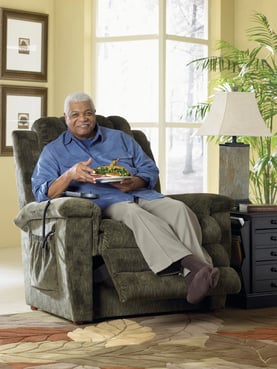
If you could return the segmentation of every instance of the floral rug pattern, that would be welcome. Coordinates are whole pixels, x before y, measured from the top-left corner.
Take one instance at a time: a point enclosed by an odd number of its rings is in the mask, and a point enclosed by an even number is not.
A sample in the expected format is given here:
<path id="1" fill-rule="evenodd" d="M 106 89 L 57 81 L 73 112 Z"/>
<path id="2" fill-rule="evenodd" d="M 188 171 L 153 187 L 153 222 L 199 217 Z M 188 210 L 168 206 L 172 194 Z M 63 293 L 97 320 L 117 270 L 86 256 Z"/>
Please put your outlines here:
<path id="1" fill-rule="evenodd" d="M 40 311 L 0 316 L 0 369 L 7 369 L 188 369 L 240 369 L 277 368 L 277 307 L 271 308 L 249 310 L 227 309 L 212 313 L 190 313 L 108 320 L 107 321 L 77 326 L 70 322 Z"/>

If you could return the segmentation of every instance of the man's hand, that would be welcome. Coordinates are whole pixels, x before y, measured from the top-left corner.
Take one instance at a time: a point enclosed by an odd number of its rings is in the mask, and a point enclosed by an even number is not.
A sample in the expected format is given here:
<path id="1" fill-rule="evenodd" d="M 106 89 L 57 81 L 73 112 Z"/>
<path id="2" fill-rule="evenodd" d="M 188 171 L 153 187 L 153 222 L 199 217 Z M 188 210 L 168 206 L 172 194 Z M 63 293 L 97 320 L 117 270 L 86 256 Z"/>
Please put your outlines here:
<path id="1" fill-rule="evenodd" d="M 96 182 L 96 177 L 94 177 L 95 172 L 91 167 L 90 169 L 90 165 L 92 162 L 92 158 L 89 158 L 87 161 L 83 162 L 76 163 L 73 167 L 68 170 L 68 174 L 71 178 L 71 180 L 75 180 L 81 182 L 97 183 Z"/>
<path id="2" fill-rule="evenodd" d="M 60 197 L 61 193 L 65 191 L 73 180 L 81 182 L 85 182 L 96 183 L 96 178 L 92 175 L 95 173 L 93 169 L 88 166 L 92 163 L 92 158 L 90 158 L 86 161 L 77 163 L 72 167 L 65 172 L 51 184 L 48 190 L 48 197 L 53 198 Z"/>
<path id="3" fill-rule="evenodd" d="M 123 192 L 127 192 L 139 189 L 147 186 L 146 181 L 145 182 L 142 178 L 135 176 L 132 177 L 127 179 L 124 179 L 120 182 L 114 182 L 109 184 L 117 188 Z"/>

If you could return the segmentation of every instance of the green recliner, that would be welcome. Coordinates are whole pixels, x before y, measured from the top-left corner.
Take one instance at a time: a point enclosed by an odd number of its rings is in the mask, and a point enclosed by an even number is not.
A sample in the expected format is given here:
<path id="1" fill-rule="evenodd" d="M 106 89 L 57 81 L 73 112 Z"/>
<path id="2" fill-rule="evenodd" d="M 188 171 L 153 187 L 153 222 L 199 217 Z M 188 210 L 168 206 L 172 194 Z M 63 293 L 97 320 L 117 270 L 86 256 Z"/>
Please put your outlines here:
<path id="1" fill-rule="evenodd" d="M 15 219 L 15 224 L 21 229 L 24 270 L 26 303 L 31 306 L 75 322 L 90 322 L 102 319 L 145 314 L 157 314 L 198 309 L 213 309 L 224 308 L 227 295 L 238 293 L 241 287 L 240 279 L 236 271 L 230 267 L 231 237 L 230 211 L 233 205 L 232 199 L 217 194 L 179 194 L 170 196 L 184 202 L 196 213 L 201 225 L 203 236 L 203 245 L 211 256 L 215 266 L 220 267 L 220 280 L 217 287 L 198 305 L 191 305 L 186 300 L 186 288 L 183 277 L 178 275 L 168 276 L 157 276 L 148 267 L 135 241 L 132 231 L 122 223 L 109 219 L 102 218 L 100 208 L 88 199 L 65 197 L 39 203 L 35 202 L 31 188 L 31 176 L 35 165 L 43 146 L 55 138 L 63 131 L 67 129 L 63 118 L 47 117 L 36 120 L 30 131 L 18 130 L 13 132 L 14 157 L 20 210 Z M 97 115 L 97 122 L 108 127 L 125 131 L 137 140 L 149 156 L 153 157 L 149 143 L 142 131 L 132 130 L 125 119 L 117 116 L 105 117 Z M 102 270 L 107 271 L 108 277 L 100 281 L 96 273 Z"/>

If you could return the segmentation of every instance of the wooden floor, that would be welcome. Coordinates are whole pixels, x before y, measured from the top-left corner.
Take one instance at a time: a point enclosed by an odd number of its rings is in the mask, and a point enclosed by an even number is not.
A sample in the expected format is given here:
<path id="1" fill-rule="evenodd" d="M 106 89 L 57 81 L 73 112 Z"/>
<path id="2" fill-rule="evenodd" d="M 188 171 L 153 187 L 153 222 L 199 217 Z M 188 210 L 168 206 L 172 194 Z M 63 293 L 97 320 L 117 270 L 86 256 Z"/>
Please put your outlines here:
<path id="1" fill-rule="evenodd" d="M 15 247 L 13 248 L 0 248 L 0 315 L 7 314 L 30 311 L 30 307 L 26 305 L 25 301 L 24 292 L 23 268 L 22 264 L 21 255 L 21 249 Z"/>

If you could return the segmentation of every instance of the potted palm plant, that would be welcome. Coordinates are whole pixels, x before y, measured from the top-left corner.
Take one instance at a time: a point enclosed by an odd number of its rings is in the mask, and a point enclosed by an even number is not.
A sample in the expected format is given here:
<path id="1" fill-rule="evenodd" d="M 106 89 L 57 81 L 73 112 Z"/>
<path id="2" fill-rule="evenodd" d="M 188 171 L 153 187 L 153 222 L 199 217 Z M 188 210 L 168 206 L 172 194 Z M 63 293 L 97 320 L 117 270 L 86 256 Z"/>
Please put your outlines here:
<path id="1" fill-rule="evenodd" d="M 277 200 L 277 145 L 276 122 L 274 127 L 274 118 L 277 114 L 277 33 L 271 28 L 267 17 L 260 13 L 255 13 L 253 16 L 254 25 L 247 30 L 248 39 L 255 45 L 251 50 L 241 50 L 237 48 L 230 43 L 225 41 L 219 41 L 217 48 L 220 52 L 220 56 L 212 56 L 191 61 L 190 64 L 194 64 L 198 70 L 207 70 L 212 73 L 216 71 L 217 77 L 210 79 L 216 90 L 229 91 L 254 92 L 256 97 L 260 112 L 272 135 L 269 137 L 239 137 L 239 141 L 250 144 L 250 180 L 251 202 L 261 204 L 275 204 Z M 210 96 L 207 102 L 197 104 L 191 108 L 190 113 L 195 115 L 195 119 L 204 119 L 206 114 L 209 110 L 213 96 Z M 225 137 L 222 137 L 218 140 L 229 140 Z"/>

